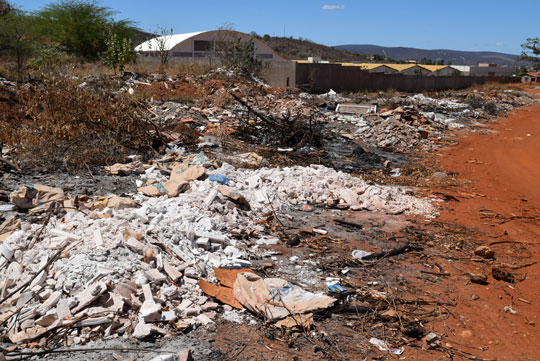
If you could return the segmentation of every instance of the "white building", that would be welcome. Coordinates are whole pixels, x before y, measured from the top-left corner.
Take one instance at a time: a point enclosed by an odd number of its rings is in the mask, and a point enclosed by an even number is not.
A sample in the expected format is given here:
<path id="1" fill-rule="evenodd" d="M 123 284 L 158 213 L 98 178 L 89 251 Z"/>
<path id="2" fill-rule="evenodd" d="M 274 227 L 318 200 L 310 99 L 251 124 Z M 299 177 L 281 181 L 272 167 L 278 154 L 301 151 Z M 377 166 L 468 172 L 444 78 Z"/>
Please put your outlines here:
<path id="1" fill-rule="evenodd" d="M 285 61 L 275 51 L 258 39 L 253 38 L 249 34 L 228 30 L 215 30 L 180 34 L 166 35 L 151 39 L 135 47 L 135 51 L 139 54 L 139 60 L 146 61 L 159 61 L 159 51 L 161 48 L 169 52 L 169 63 L 176 63 L 205 62 L 217 60 L 223 55 L 224 51 L 238 41 L 246 42 L 253 39 L 255 44 L 255 51 L 256 57 L 265 61 Z"/>

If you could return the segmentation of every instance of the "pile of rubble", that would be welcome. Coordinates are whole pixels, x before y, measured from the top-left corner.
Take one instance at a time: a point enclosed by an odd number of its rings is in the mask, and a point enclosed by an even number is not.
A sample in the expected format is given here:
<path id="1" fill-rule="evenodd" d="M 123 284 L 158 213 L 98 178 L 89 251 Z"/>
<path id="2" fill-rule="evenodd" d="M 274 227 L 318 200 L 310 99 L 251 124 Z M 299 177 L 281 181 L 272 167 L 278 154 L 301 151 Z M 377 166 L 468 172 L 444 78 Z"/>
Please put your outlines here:
<path id="1" fill-rule="evenodd" d="M 433 214 L 434 210 L 428 200 L 415 198 L 409 189 L 369 184 L 359 178 L 321 166 L 282 168 L 238 169 L 226 163 L 219 165 L 200 154 L 178 156 L 174 162 L 156 162 L 146 165 L 137 162 L 111 167 L 111 171 L 124 174 L 131 172 L 140 173 L 139 192 L 128 197 L 69 197 L 62 190 L 43 186 L 25 187 L 11 194 L 11 199 L 20 209 L 25 208 L 34 214 L 53 212 L 45 225 L 10 218 L 1 228 L 2 301 L 0 305 L 0 318 L 7 336 L 13 343 L 47 340 L 49 336 L 62 334 L 70 343 L 85 343 L 97 337 L 110 338 L 130 335 L 139 338 L 213 323 L 219 313 L 225 309 L 204 295 L 198 285 L 200 278 L 214 280 L 214 267 L 250 267 L 252 258 L 265 257 L 258 250 L 259 245 L 279 242 L 258 221 L 271 211 L 285 215 L 308 204 L 326 207 L 338 205 L 356 210 L 364 209 L 390 213 Z M 247 234 L 255 241 L 248 244 L 242 240 Z"/>

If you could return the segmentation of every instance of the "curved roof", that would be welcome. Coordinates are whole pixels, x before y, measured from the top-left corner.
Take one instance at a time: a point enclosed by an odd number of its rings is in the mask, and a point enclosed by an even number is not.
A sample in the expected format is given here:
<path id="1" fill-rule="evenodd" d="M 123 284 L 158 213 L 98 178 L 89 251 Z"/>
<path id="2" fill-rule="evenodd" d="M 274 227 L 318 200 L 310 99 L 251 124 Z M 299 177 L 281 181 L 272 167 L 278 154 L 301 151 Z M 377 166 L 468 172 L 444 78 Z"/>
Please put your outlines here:
<path id="1" fill-rule="evenodd" d="M 157 50 L 155 45 L 160 43 L 161 39 L 163 39 L 165 47 L 166 48 L 162 50 L 170 50 L 177 45 L 186 40 L 190 38 L 209 31 L 202 31 L 200 32 L 196 32 L 179 34 L 167 35 L 154 38 L 144 42 L 136 47 L 135 46 L 135 51 L 148 51 Z"/>

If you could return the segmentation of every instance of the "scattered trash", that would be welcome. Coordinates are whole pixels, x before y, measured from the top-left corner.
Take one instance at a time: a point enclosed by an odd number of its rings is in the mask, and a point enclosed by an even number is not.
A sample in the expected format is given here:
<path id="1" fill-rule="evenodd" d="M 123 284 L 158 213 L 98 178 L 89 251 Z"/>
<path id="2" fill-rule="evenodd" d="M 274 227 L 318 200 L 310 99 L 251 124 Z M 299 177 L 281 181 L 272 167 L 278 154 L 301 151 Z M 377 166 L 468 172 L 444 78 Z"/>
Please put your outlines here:
<path id="1" fill-rule="evenodd" d="M 361 250 L 354 250 L 352 253 L 352 255 L 353 259 L 362 260 L 363 258 L 372 254 L 373 253 Z"/>
<path id="2" fill-rule="evenodd" d="M 376 346 L 379 350 L 392 353 L 392 354 L 399 355 L 403 354 L 405 350 L 405 347 L 403 346 L 397 349 L 389 347 L 387 343 L 388 342 L 379 339 L 377 338 L 372 337 L 369 341 L 372 345 Z"/>
<path id="3" fill-rule="evenodd" d="M 242 305 L 258 315 L 272 321 L 282 319 L 288 316 L 307 313 L 328 308 L 333 305 L 336 299 L 322 294 L 315 294 L 304 290 L 283 279 L 271 278 L 264 279 L 254 273 L 244 272 L 238 274 L 234 286 L 234 296 Z"/>
<path id="4" fill-rule="evenodd" d="M 208 177 L 208 178 L 210 181 L 214 181 L 219 183 L 223 185 L 228 185 L 230 180 L 225 176 L 222 174 L 213 174 Z"/>

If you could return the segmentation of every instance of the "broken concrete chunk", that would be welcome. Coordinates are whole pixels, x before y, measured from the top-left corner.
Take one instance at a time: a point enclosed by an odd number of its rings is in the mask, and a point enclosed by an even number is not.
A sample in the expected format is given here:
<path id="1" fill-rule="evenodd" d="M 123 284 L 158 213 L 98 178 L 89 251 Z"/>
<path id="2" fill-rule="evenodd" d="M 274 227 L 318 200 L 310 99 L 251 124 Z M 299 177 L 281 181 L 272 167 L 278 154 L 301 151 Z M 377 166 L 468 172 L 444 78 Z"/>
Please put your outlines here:
<path id="1" fill-rule="evenodd" d="M 156 269 L 155 268 L 151 268 L 153 269 L 150 269 L 145 272 L 145 276 L 149 279 L 150 282 L 155 283 L 159 283 L 163 282 L 167 279 L 165 275 L 164 275 Z"/>
<path id="2" fill-rule="evenodd" d="M 145 301 L 149 301 L 154 302 L 153 294 L 151 288 L 152 287 L 148 284 L 144 284 L 142 287 L 144 297 Z"/>
<path id="3" fill-rule="evenodd" d="M 236 204 L 248 210 L 252 209 L 251 208 L 249 203 L 241 194 L 234 190 L 228 187 L 223 186 L 219 186 L 217 189 L 221 194 L 229 199 Z"/>
<path id="4" fill-rule="evenodd" d="M 143 339 L 149 336 L 156 334 L 160 334 L 162 335 L 166 334 L 166 331 L 154 325 L 143 323 L 145 322 L 139 322 L 135 328 L 133 332 L 133 336 L 138 339 Z"/>
<path id="5" fill-rule="evenodd" d="M 132 237 L 130 238 L 124 242 L 125 246 L 131 250 L 132 251 L 141 255 L 145 254 L 144 253 L 145 248 L 144 244 L 140 242 L 136 239 Z"/>
<path id="6" fill-rule="evenodd" d="M 159 322 L 160 320 L 161 311 L 162 307 L 158 304 L 153 301 L 146 300 L 142 305 L 140 309 L 139 310 L 139 314 L 144 321 L 145 322 Z"/>
<path id="7" fill-rule="evenodd" d="M 96 300 L 107 290 L 107 286 L 105 282 L 99 282 L 93 284 L 89 286 L 83 291 L 76 296 L 78 302 L 78 306 L 73 309 L 71 313 L 76 313 L 93 303 Z"/>
<path id="8" fill-rule="evenodd" d="M 163 268 L 165 272 L 173 282 L 178 282 L 178 280 L 182 277 L 182 273 L 168 263 L 166 262 L 164 262 Z"/>
<path id="9" fill-rule="evenodd" d="M 47 314 L 37 319 L 35 322 L 37 324 L 44 327 L 47 327 L 53 324 L 58 319 L 57 315 L 53 314 Z"/>
<path id="10" fill-rule="evenodd" d="M 63 299 L 59 300 L 56 306 L 56 311 L 58 319 L 59 319 L 63 320 L 72 318 L 72 315 L 70 311 L 69 302 L 67 299 Z"/>
<path id="11" fill-rule="evenodd" d="M 183 349 L 177 353 L 177 360 L 180 361 L 193 361 L 192 355 L 190 349 Z"/>
<path id="12" fill-rule="evenodd" d="M 171 311 L 164 311 L 162 312 L 160 317 L 160 321 L 165 322 L 175 321 L 177 318 L 176 312 L 173 310 L 169 310 Z"/>
<path id="13" fill-rule="evenodd" d="M 216 198 L 218 194 L 218 192 L 216 189 L 212 189 L 214 190 L 211 190 L 204 200 L 204 204 L 205 204 L 207 208 L 213 203 Z"/>
<path id="14" fill-rule="evenodd" d="M 105 244 L 104 243 L 101 231 L 100 229 L 95 229 L 93 233 L 95 243 L 97 247 L 101 247 Z"/>
<path id="15" fill-rule="evenodd" d="M 62 293 L 58 291 L 54 291 L 51 295 L 44 303 L 39 306 L 37 310 L 38 314 L 43 315 L 46 313 L 53 307 L 57 304 L 60 299 L 62 295 Z"/>
<path id="16" fill-rule="evenodd" d="M 72 233 L 66 232 L 62 230 L 57 229 L 53 229 L 49 231 L 50 234 L 59 237 L 64 237 L 72 241 L 78 241 L 82 239 L 78 236 Z"/>
<path id="17" fill-rule="evenodd" d="M 135 293 L 138 287 L 136 283 L 132 282 L 124 282 L 116 285 L 114 289 L 114 292 L 119 295 L 128 300 L 132 297 L 130 296 Z"/>
<path id="18" fill-rule="evenodd" d="M 0 253 L 7 261 L 11 260 L 14 254 L 14 250 L 5 242 L 0 245 Z"/>
<path id="19" fill-rule="evenodd" d="M 174 355 L 173 355 L 167 354 L 169 355 L 160 355 L 150 360 L 151 361 L 174 361 L 175 359 Z"/>

